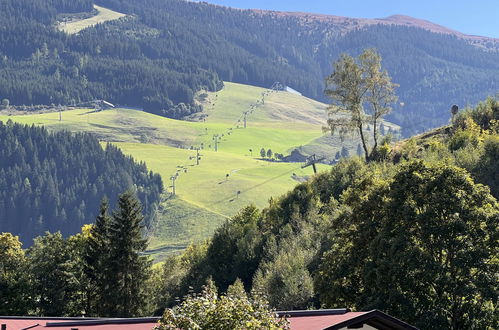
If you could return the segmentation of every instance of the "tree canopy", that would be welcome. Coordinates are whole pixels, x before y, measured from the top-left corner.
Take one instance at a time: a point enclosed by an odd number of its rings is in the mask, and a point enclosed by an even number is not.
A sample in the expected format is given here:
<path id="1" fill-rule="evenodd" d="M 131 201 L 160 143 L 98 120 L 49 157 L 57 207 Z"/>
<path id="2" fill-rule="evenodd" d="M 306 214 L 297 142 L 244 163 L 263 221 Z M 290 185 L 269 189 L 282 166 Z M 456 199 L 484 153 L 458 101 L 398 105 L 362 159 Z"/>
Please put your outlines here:
<path id="1" fill-rule="evenodd" d="M 257 295 L 253 296 L 248 296 L 245 292 L 241 281 L 236 281 L 228 290 L 227 294 L 219 296 L 213 284 L 205 286 L 201 294 L 198 295 L 194 294 L 188 296 L 177 306 L 170 309 L 166 309 L 155 330 L 194 329 L 204 329 L 208 330 L 223 329 L 271 329 L 275 330 L 280 329 L 289 329 L 286 319 L 279 319 L 277 314 L 273 313 L 268 304 L 263 297 Z"/>
<path id="2" fill-rule="evenodd" d="M 344 211 L 334 222 L 335 232 L 331 250 L 325 254 L 316 279 L 321 300 L 327 306 L 345 305 L 363 310 L 377 308 L 399 317 L 421 328 L 441 328 L 456 329 L 485 328 L 493 324 L 493 307 L 496 302 L 494 278 L 497 271 L 497 265 L 493 260 L 498 251 L 497 234 L 497 225 L 499 221 L 499 204 L 489 193 L 488 188 L 474 182 L 464 170 L 451 166 L 426 164 L 420 160 L 401 167 L 392 180 L 375 182 L 367 191 L 362 188 L 349 191 L 345 199 L 350 208 Z"/>
<path id="3" fill-rule="evenodd" d="M 325 94 L 334 101 L 328 109 L 328 125 L 333 135 L 337 130 L 341 136 L 354 132 L 359 135 L 366 160 L 369 161 L 376 158 L 378 145 L 380 127 L 382 120 L 391 110 L 391 106 L 397 99 L 394 93 L 396 84 L 392 83 L 390 77 L 387 72 L 381 70 L 381 56 L 373 49 L 367 49 L 359 56 L 358 60 L 347 54 L 342 54 L 340 59 L 334 63 L 334 72 L 326 78 L 326 87 Z M 372 132 L 367 131 L 368 126 L 372 126 Z"/>

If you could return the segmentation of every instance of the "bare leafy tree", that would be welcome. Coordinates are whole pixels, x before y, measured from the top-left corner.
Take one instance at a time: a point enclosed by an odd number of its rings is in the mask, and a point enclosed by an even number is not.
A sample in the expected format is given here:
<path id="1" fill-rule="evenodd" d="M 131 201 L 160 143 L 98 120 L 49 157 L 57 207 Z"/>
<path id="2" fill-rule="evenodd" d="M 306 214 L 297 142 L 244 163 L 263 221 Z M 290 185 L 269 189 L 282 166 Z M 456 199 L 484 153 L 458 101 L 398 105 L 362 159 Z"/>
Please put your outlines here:
<path id="1" fill-rule="evenodd" d="M 399 85 L 392 83 L 389 73 L 381 69 L 381 56 L 373 49 L 367 49 L 356 59 L 349 55 L 343 53 L 339 60 L 334 63 L 334 72 L 326 78 L 326 87 L 325 94 L 332 99 L 332 103 L 328 108 L 328 129 L 333 135 L 336 131 L 343 137 L 350 133 L 357 133 L 360 138 L 365 157 L 368 162 L 376 158 L 380 125 L 383 117 L 391 111 L 390 105 L 397 100 L 394 90 Z M 367 131 L 368 126 L 374 127 L 371 131 Z"/>

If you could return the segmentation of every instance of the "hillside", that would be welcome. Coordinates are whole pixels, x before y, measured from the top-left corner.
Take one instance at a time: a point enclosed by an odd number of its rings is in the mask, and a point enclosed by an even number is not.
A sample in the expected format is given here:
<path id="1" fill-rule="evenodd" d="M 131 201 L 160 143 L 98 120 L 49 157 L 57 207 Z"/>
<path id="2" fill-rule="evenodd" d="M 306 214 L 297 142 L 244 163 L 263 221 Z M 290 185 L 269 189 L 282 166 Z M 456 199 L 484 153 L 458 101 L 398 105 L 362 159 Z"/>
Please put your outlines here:
<path id="1" fill-rule="evenodd" d="M 223 87 L 221 80 L 266 87 L 278 81 L 299 91 L 305 96 L 324 102 L 324 78 L 331 73 L 331 64 L 343 51 L 357 56 L 365 47 L 377 47 L 383 58 L 383 65 L 399 85 L 397 111 L 388 118 L 402 127 L 405 136 L 446 123 L 449 117 L 449 109 L 452 104 L 471 105 L 498 91 L 499 53 L 493 50 L 494 40 L 479 39 L 483 47 L 476 47 L 469 37 L 416 19 L 398 16 L 369 22 L 346 18 L 323 17 L 311 14 L 295 14 L 232 9 L 203 3 L 177 0 L 95 0 L 98 6 L 128 15 L 124 18 L 89 27 L 69 36 L 56 30 L 59 15 L 66 13 L 84 16 L 92 13 L 92 1 L 81 0 L 70 5 L 64 0 L 55 0 L 50 2 L 1 0 L 3 28 L 0 33 L 2 63 L 0 67 L 0 97 L 9 99 L 12 105 L 53 104 L 71 105 L 94 99 L 104 99 L 112 103 L 141 108 L 151 113 L 174 118 L 181 118 L 201 111 L 194 97 L 201 90 L 216 91 Z M 31 16 L 27 12 L 38 13 Z"/>
<path id="2" fill-rule="evenodd" d="M 297 12 L 284 12 L 272 11 L 271 13 L 281 17 L 295 17 L 300 19 L 306 25 L 313 24 L 314 21 L 319 21 L 325 23 L 329 23 L 340 27 L 341 33 L 345 34 L 352 31 L 375 25 L 380 25 L 408 27 L 422 29 L 434 33 L 450 35 L 466 41 L 471 45 L 493 51 L 499 51 L 499 39 L 481 36 L 472 35 L 468 35 L 460 32 L 434 23 L 429 21 L 404 15 L 394 15 L 384 18 L 375 18 L 371 19 L 361 18 L 354 18 L 339 16 L 320 14 Z M 256 13 L 263 14 L 269 13 L 261 10 L 252 10 Z"/>
<path id="3" fill-rule="evenodd" d="M 202 92 L 198 97 L 205 110 L 190 121 L 183 121 L 166 118 L 136 110 L 122 108 L 99 111 L 91 109 L 79 109 L 33 114 L 17 114 L 11 111 L 10 115 L 0 115 L 0 120 L 12 120 L 19 123 L 42 125 L 52 131 L 90 132 L 103 142 L 111 142 L 136 160 L 144 161 L 148 168 L 161 175 L 167 189 L 154 226 L 150 228 L 150 249 L 168 251 L 185 248 L 189 243 L 201 241 L 210 235 L 224 219 L 233 215 L 239 208 L 251 203 L 264 208 L 269 198 L 283 193 L 313 174 L 311 167 L 302 169 L 303 162 L 287 163 L 260 157 L 261 148 L 285 155 L 301 145 L 305 157 L 307 146 L 320 146 L 318 156 L 325 156 L 327 161 L 333 160 L 335 154 L 345 145 L 352 155 L 356 153 L 357 141 L 349 140 L 342 143 L 338 137 L 324 138 L 322 131 L 326 116 L 325 104 L 291 93 L 225 82 L 225 87 L 217 93 Z M 170 177 L 177 174 L 175 198 L 170 197 L 172 190 Z M 252 112 L 247 114 L 247 128 L 243 129 L 242 115 L 251 108 Z M 218 152 L 214 150 L 213 135 L 219 135 Z M 196 165 L 196 150 L 199 146 L 201 155 L 200 164 Z M 319 165 L 319 170 L 326 169 L 328 165 Z M 386 125 L 397 129 L 396 125 L 386 123 Z M 264 104 L 260 100 L 265 93 Z"/>
<path id="4" fill-rule="evenodd" d="M 499 101 L 490 97 L 475 108 L 459 113 L 452 124 L 389 146 L 387 159 L 367 163 L 358 158 L 343 159 L 330 170 L 323 172 L 271 201 L 262 209 L 249 205 L 225 222 L 207 242 L 189 248 L 180 255 L 167 257 L 161 275 L 167 279 L 163 284 L 162 307 L 176 304 L 175 298 L 189 292 L 197 292 L 209 277 L 223 293 L 238 279 L 248 292 L 256 290 L 268 298 L 271 306 L 279 310 L 290 310 L 316 307 L 329 308 L 344 304 L 360 310 L 382 309 L 423 329 L 495 328 L 499 320 L 495 312 L 497 301 L 495 293 L 497 267 L 499 208 L 498 156 L 499 152 Z M 450 295 L 457 299 L 441 299 Z"/>

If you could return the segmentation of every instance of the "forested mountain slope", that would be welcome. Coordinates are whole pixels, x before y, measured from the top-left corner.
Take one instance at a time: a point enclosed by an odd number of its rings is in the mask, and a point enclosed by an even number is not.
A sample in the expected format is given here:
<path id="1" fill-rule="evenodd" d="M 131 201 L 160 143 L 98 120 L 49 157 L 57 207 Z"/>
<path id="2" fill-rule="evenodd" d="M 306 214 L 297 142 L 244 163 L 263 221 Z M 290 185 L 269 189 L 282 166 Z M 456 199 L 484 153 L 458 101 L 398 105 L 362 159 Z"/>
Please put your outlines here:
<path id="1" fill-rule="evenodd" d="M 159 200 L 159 196 L 163 189 L 162 179 L 158 175 L 148 171 L 144 163 L 137 164 L 131 157 L 126 156 L 117 148 L 109 144 L 104 150 L 95 137 L 86 133 L 72 134 L 66 131 L 49 133 L 45 128 L 15 124 L 10 121 L 6 123 L 0 122 L 0 232 L 10 232 L 19 236 L 28 247 L 32 242 L 32 238 L 41 235 L 46 231 L 60 231 L 64 235 L 75 234 L 85 224 L 93 223 L 98 212 L 101 199 L 105 196 L 111 199 L 130 188 L 135 190 L 142 203 L 148 224 L 153 216 Z"/>
<path id="2" fill-rule="evenodd" d="M 393 20 L 388 24 L 362 24 L 350 19 L 348 29 L 344 23 L 311 15 L 292 15 L 273 12 L 239 10 L 202 3 L 173 0 L 97 0 L 96 4 L 127 14 L 124 18 L 86 29 L 75 35 L 67 35 L 56 30 L 57 13 L 91 11 L 91 1 L 78 1 L 68 5 L 64 0 L 54 0 L 49 2 L 1 0 L 0 4 L 7 9 L 1 11 L 0 50 L 0 97 L 9 99 L 12 104 L 67 104 L 95 98 L 106 99 L 114 103 L 141 107 L 151 112 L 177 118 L 201 110 L 193 102 L 194 93 L 202 88 L 213 91 L 219 89 L 223 80 L 268 87 L 277 80 L 296 89 L 305 95 L 323 101 L 324 77 L 332 71 L 331 64 L 343 51 L 355 55 L 367 47 L 376 47 L 384 59 L 383 64 L 400 86 L 397 93 L 400 101 L 390 119 L 404 127 L 406 135 L 448 121 L 450 104 L 474 105 L 478 100 L 498 92 L 499 54 L 494 49 L 474 46 L 470 41 L 455 34 L 437 33 L 410 25 L 400 25 Z"/>

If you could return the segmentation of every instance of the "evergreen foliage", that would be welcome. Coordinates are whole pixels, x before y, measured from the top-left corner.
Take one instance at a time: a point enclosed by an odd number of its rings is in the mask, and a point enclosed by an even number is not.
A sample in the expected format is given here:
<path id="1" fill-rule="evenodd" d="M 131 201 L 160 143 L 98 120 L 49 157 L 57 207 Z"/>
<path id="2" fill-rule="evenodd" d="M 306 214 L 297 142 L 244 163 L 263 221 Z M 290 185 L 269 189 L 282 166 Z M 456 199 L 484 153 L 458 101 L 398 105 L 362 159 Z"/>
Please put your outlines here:
<path id="1" fill-rule="evenodd" d="M 377 48 L 384 61 L 384 66 L 400 86 L 397 93 L 402 103 L 386 118 L 403 126 L 405 135 L 446 123 L 449 117 L 450 104 L 472 104 L 498 91 L 499 54 L 481 49 L 455 37 L 407 27 L 378 25 L 343 32 L 342 27 L 327 20 L 311 20 L 301 17 L 234 9 L 202 3 L 177 0 L 99 0 L 97 4 L 128 14 L 125 18 L 86 29 L 75 35 L 67 35 L 55 29 L 57 14 L 64 12 L 90 11 L 88 0 L 75 1 L 0 0 L 0 13 L 0 97 L 9 99 L 12 105 L 49 104 L 72 104 L 99 98 L 117 104 L 138 107 L 157 114 L 178 118 L 200 110 L 193 97 L 201 89 L 213 91 L 221 89 L 223 80 L 268 87 L 277 81 L 292 87 L 307 96 L 325 101 L 323 80 L 331 71 L 331 64 L 344 52 L 356 57 L 366 47 Z"/>
<path id="2" fill-rule="evenodd" d="M 151 266 L 149 258 L 142 255 L 146 246 L 146 241 L 143 237 L 143 219 L 140 202 L 130 190 L 119 196 L 117 209 L 109 217 L 107 200 L 103 199 L 95 225 L 84 225 L 81 232 L 66 239 L 59 232 L 52 234 L 48 232 L 44 235 L 36 238 L 34 245 L 24 252 L 18 239 L 9 233 L 0 235 L 0 291 L 1 297 L 0 310 L 2 314 L 15 315 L 56 316 L 92 316 L 125 317 L 147 315 L 155 307 L 146 300 L 153 291 L 150 280 Z"/>
<path id="3" fill-rule="evenodd" d="M 30 245 L 32 239 L 48 230 L 54 232 L 60 230 L 64 236 L 78 232 L 84 224 L 92 222 L 96 215 L 100 199 L 105 195 L 112 196 L 135 185 L 139 198 L 143 201 L 147 225 L 150 220 L 163 188 L 160 176 L 148 171 L 144 163 L 136 164 L 132 158 L 124 155 L 114 146 L 108 145 L 103 149 L 96 138 L 88 134 L 73 134 L 66 132 L 49 133 L 45 128 L 0 122 L 0 186 L 3 187 L 0 192 L 0 230 L 18 235 L 24 244 Z"/>
<path id="4" fill-rule="evenodd" d="M 105 316 L 124 317 L 141 316 L 147 299 L 145 288 L 145 284 L 150 275 L 150 261 L 148 257 L 140 254 L 147 248 L 147 240 L 143 238 L 143 217 L 140 203 L 131 190 L 119 195 L 117 209 L 113 212 L 109 225 L 107 238 L 109 254 L 105 256 L 106 268 L 102 270 L 105 280 L 109 288 L 104 297 L 104 306 L 110 309 L 100 309 L 100 314 Z"/>
<path id="5" fill-rule="evenodd" d="M 87 299 L 85 307 L 88 315 L 100 315 L 103 311 L 107 311 L 111 310 L 107 298 L 110 293 L 110 288 L 106 274 L 103 270 L 107 269 L 110 255 L 110 248 L 109 235 L 111 218 L 108 211 L 109 205 L 106 197 L 101 202 L 99 213 L 94 224 L 90 228 L 84 250 L 83 261 L 84 273 L 88 280 Z"/>

